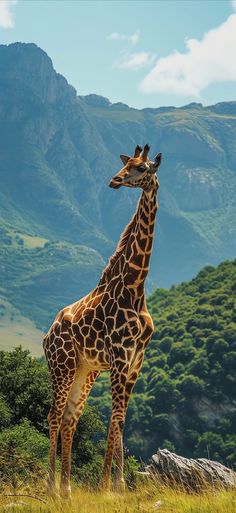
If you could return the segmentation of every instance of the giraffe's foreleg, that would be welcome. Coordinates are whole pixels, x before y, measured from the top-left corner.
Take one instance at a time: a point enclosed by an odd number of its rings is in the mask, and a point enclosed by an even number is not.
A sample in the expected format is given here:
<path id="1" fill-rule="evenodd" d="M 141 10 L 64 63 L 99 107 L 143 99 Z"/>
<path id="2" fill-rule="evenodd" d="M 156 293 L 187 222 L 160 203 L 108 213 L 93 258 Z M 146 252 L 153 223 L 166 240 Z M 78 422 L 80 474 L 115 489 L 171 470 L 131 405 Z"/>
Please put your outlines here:
<path id="1" fill-rule="evenodd" d="M 102 480 L 101 485 L 102 489 L 109 489 L 111 482 L 111 469 L 113 456 L 115 454 L 117 471 L 119 474 L 119 488 L 124 490 L 123 465 L 123 432 L 125 417 L 125 389 L 127 378 L 129 365 L 125 363 L 121 363 L 122 370 L 120 370 L 120 361 L 118 365 L 113 364 L 111 368 L 112 401 L 112 412 L 108 434 L 107 447 L 105 456 Z"/>
<path id="2" fill-rule="evenodd" d="M 129 400 L 138 377 L 143 361 L 143 354 L 140 354 L 137 362 L 136 366 L 132 367 L 129 372 L 125 387 L 125 396 L 124 417 L 124 421 L 126 414 Z M 115 446 L 114 454 L 114 458 L 116 466 L 115 467 L 115 473 L 114 486 L 117 491 L 122 491 L 124 488 L 123 465 L 120 464 L 123 458 L 123 441 L 120 437 L 120 445 Z"/>
<path id="3" fill-rule="evenodd" d="M 61 434 L 62 446 L 61 482 L 60 486 L 61 496 L 65 497 L 69 497 L 71 492 L 70 485 L 71 450 L 72 446 L 73 436 L 79 419 L 83 411 L 84 405 L 97 376 L 99 375 L 99 371 L 92 371 L 86 366 L 80 365 L 76 372 L 76 376 L 70 391 L 64 412 L 60 429 Z"/>

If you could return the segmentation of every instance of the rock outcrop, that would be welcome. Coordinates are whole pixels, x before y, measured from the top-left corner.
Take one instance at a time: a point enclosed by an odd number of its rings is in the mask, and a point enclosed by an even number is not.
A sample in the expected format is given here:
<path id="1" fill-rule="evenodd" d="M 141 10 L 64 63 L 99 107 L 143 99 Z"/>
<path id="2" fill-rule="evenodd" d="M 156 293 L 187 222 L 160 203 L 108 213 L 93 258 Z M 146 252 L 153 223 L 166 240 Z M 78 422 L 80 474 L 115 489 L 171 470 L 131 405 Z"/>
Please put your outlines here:
<path id="1" fill-rule="evenodd" d="M 220 488 L 224 489 L 231 488 L 236 486 L 236 473 L 218 462 L 209 460 L 204 458 L 194 459 L 188 459 L 171 452 L 166 449 L 162 449 L 152 456 L 152 462 L 146 470 L 147 472 L 165 484 L 181 487 L 189 492 L 197 492 L 202 490 L 205 488 Z"/>

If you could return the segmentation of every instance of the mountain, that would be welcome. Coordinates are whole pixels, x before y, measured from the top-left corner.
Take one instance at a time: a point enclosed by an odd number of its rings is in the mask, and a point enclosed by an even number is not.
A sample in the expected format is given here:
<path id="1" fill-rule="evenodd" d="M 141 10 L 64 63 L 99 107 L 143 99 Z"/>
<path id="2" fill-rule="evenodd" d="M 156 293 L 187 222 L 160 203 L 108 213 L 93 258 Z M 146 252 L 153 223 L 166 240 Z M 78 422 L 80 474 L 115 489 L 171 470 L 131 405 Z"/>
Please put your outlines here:
<path id="1" fill-rule="evenodd" d="M 78 96 L 74 88 L 67 83 L 66 79 L 56 72 L 48 55 L 34 44 L 15 43 L 8 45 L 0 45 L 0 169 L 1 179 L 0 202 L 0 239 L 2 250 L 3 277 L 1 291 L 4 298 L 35 322 L 40 329 L 46 329 L 58 309 L 67 303 L 75 300 L 95 285 L 103 266 L 114 249 L 121 232 L 133 213 L 140 192 L 128 189 L 112 190 L 107 187 L 110 177 L 121 167 L 119 153 L 132 153 L 136 144 L 151 143 L 152 155 L 162 150 L 163 162 L 159 174 L 161 186 L 159 196 L 160 209 L 158 213 L 156 235 L 148 286 L 149 291 L 157 285 L 165 287 L 190 278 L 204 265 L 235 257 L 236 241 L 235 205 L 236 183 L 236 102 L 229 102 L 207 107 L 195 103 L 180 108 L 168 107 L 138 110 L 121 103 L 112 104 L 108 99 L 96 95 Z M 60 272 L 55 273 L 54 257 L 61 261 Z M 44 240 L 32 249 L 26 241 Z M 83 268 L 88 256 L 88 273 Z M 48 250 L 53 244 L 53 251 Z"/>

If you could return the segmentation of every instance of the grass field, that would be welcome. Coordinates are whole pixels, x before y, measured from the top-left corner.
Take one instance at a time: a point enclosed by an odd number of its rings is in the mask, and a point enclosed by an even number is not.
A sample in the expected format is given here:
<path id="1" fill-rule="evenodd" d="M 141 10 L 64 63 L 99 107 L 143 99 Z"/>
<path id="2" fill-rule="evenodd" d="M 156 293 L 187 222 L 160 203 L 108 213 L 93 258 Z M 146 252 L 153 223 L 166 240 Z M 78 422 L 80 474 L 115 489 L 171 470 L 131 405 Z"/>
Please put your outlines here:
<path id="1" fill-rule="evenodd" d="M 149 513 L 153 512 L 164 513 L 236 513 L 236 490 L 226 491 L 217 491 L 211 490 L 201 494 L 187 494 L 183 492 L 151 483 L 147 485 L 141 485 L 139 489 L 134 492 L 127 491 L 123 494 L 118 494 L 114 492 L 101 493 L 87 490 L 77 487 L 72 490 L 72 499 L 68 501 L 47 499 L 42 493 L 35 494 L 35 490 L 22 491 L 18 491 L 19 496 L 12 496 L 8 497 L 2 493 L 0 508 L 1 513 L 10 512 L 31 513 Z M 41 502 L 35 498 L 24 496 L 24 494 L 34 495 L 40 499 L 45 502 Z"/>

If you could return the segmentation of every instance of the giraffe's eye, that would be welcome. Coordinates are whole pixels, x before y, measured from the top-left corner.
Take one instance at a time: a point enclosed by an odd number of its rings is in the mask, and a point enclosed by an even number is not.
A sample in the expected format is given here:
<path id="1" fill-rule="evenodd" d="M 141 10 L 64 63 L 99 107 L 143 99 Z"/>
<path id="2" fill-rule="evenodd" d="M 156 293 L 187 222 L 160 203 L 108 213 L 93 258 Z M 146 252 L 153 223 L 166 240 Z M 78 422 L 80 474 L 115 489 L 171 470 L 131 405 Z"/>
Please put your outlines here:
<path id="1" fill-rule="evenodd" d="M 138 168 L 137 166 L 137 171 L 141 173 L 145 171 L 146 170 L 146 166 L 142 165 L 141 164 Z"/>

